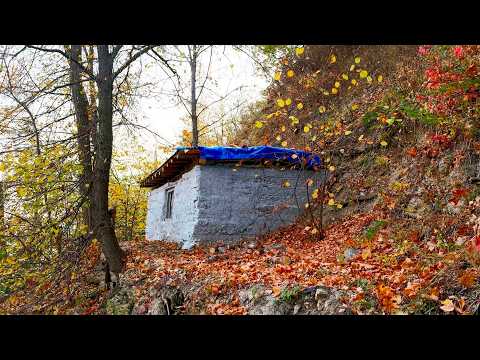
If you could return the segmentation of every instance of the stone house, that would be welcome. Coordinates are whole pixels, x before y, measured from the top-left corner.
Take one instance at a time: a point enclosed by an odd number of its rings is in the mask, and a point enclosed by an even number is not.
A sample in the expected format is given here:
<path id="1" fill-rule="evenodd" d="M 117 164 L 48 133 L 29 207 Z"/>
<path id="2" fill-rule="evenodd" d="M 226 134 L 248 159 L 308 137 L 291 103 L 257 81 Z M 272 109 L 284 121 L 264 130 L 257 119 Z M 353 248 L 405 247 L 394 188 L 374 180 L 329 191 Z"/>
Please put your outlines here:
<path id="1" fill-rule="evenodd" d="M 315 171 L 320 165 L 320 157 L 298 150 L 261 146 L 240 148 L 232 147 L 212 147 L 180 148 L 161 166 L 142 181 L 140 186 L 151 188 L 148 198 L 148 207 L 146 223 L 146 238 L 150 240 L 163 240 L 181 243 L 183 248 L 190 248 L 196 244 L 222 241 L 229 242 L 260 235 L 292 223 L 301 214 L 307 200 L 307 180 L 314 179 L 314 185 L 308 187 L 308 191 L 312 192 L 314 187 L 319 185 L 320 173 Z"/>

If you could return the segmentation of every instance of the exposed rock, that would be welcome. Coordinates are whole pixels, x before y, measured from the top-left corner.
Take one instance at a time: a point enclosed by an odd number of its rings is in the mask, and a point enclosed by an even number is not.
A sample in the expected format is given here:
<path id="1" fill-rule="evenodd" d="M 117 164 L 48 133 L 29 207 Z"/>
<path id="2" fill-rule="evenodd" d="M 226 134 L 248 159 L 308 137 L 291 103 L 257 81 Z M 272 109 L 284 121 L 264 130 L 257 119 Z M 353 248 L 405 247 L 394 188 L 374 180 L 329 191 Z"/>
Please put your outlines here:
<path id="1" fill-rule="evenodd" d="M 226 258 L 226 255 L 224 254 L 219 254 L 217 255 L 213 255 L 208 257 L 206 260 L 209 263 L 222 260 Z"/>
<path id="2" fill-rule="evenodd" d="M 176 287 L 170 286 L 166 286 L 157 290 L 153 290 L 150 294 L 149 299 L 140 299 L 135 305 L 132 310 L 132 314 L 137 315 L 175 315 L 179 313 L 179 309 L 183 304 L 185 299 L 181 290 Z"/>
<path id="3" fill-rule="evenodd" d="M 285 250 L 285 246 L 283 244 L 279 243 L 275 243 L 270 245 L 264 246 L 264 248 L 266 251 L 273 250 L 277 250 L 281 251 Z"/>
<path id="4" fill-rule="evenodd" d="M 448 203 L 445 209 L 446 209 L 446 212 L 451 215 L 455 215 L 460 213 L 462 209 L 461 208 L 463 204 L 463 200 L 460 200 L 456 205 L 450 202 L 448 202 Z"/>
<path id="5" fill-rule="evenodd" d="M 329 296 L 329 292 L 328 288 L 322 287 L 320 286 L 319 288 L 318 286 L 315 292 L 315 300 L 318 301 L 321 299 L 324 299 L 328 297 Z"/>
<path id="6" fill-rule="evenodd" d="M 358 254 L 360 250 L 354 248 L 350 248 L 350 247 L 346 249 L 345 249 L 343 254 L 344 260 L 348 262 L 349 261 L 353 258 Z"/>
<path id="7" fill-rule="evenodd" d="M 360 192 L 357 198 L 356 197 L 356 201 L 360 201 L 358 202 L 371 200 L 373 199 L 378 195 L 377 192 L 370 192 L 368 193 Z"/>
<path id="8" fill-rule="evenodd" d="M 293 315 L 297 315 L 298 314 L 300 309 L 301 309 L 301 305 L 296 304 L 294 307 L 293 314 Z"/>
<path id="9" fill-rule="evenodd" d="M 428 210 L 428 207 L 423 200 L 419 197 L 414 196 L 416 197 L 412 197 L 407 206 L 405 210 L 406 214 L 410 216 L 417 219 L 421 218 L 425 215 Z"/>
<path id="10" fill-rule="evenodd" d="M 108 315 L 129 315 L 133 309 L 134 303 L 134 295 L 132 290 L 128 288 L 122 287 L 124 288 L 117 288 L 113 290 L 111 298 L 107 300 L 106 305 L 106 311 Z"/>
<path id="11" fill-rule="evenodd" d="M 449 157 L 443 157 L 439 160 L 438 165 L 438 169 L 441 174 L 447 174 L 449 171 L 452 161 L 453 160 Z"/>
<path id="12" fill-rule="evenodd" d="M 324 315 L 337 314 L 351 314 L 351 310 L 342 303 L 341 298 L 347 294 L 343 291 L 321 286 L 308 287 L 300 291 L 289 299 L 282 299 L 282 296 L 276 298 L 261 285 L 255 285 L 253 287 L 239 291 L 239 299 L 241 304 L 247 309 L 247 313 L 251 315 L 309 315 L 320 314 Z"/>

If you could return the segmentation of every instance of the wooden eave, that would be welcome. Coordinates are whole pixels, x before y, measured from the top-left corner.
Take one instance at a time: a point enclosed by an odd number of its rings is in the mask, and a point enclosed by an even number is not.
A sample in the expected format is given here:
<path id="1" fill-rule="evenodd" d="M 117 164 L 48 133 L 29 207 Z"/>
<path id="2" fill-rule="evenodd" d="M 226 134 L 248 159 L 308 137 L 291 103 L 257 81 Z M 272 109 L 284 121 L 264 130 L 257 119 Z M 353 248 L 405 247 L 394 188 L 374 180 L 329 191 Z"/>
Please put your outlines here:
<path id="1" fill-rule="evenodd" d="M 195 165 L 199 163 L 200 151 L 196 149 L 190 149 L 186 150 L 178 150 L 157 169 L 140 182 L 141 187 L 157 188 L 174 179 L 191 169 Z"/>

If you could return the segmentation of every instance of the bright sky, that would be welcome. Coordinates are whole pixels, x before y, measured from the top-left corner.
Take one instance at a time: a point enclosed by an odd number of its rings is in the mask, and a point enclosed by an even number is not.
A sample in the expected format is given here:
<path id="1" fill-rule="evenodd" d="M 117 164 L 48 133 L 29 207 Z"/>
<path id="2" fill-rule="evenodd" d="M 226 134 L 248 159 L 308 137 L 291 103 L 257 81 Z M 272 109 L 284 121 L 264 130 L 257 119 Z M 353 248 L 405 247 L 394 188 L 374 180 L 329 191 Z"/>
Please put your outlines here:
<path id="1" fill-rule="evenodd" d="M 222 55 L 213 58 L 210 72 L 212 81 L 216 80 L 217 84 L 210 83 L 209 88 L 214 87 L 215 93 L 222 96 L 238 87 L 243 86 L 242 91 L 236 91 L 223 101 L 216 103 L 212 109 L 218 109 L 222 106 L 228 110 L 235 102 L 244 101 L 246 105 L 262 98 L 262 92 L 268 85 L 267 79 L 259 75 L 254 63 L 248 56 L 227 46 L 224 53 L 221 47 Z M 138 120 L 140 124 L 147 127 L 171 143 L 177 142 L 185 125 L 180 119 L 188 115 L 182 104 L 176 106 L 168 95 L 162 94 L 155 94 L 151 96 L 147 96 L 141 99 L 138 108 Z M 153 71 L 159 84 L 159 91 L 172 91 L 171 81 L 167 79 L 164 73 L 156 67 L 148 70 L 149 78 Z M 145 131 L 141 136 L 143 146 L 148 150 L 152 151 L 161 140 Z M 200 100 L 208 104 L 219 97 L 211 92 L 205 91 Z M 208 54 L 204 54 L 201 59 L 201 75 L 207 66 L 209 58 Z M 183 73 L 179 72 L 181 76 L 188 78 L 189 72 Z M 209 122 L 215 119 L 205 119 Z"/>

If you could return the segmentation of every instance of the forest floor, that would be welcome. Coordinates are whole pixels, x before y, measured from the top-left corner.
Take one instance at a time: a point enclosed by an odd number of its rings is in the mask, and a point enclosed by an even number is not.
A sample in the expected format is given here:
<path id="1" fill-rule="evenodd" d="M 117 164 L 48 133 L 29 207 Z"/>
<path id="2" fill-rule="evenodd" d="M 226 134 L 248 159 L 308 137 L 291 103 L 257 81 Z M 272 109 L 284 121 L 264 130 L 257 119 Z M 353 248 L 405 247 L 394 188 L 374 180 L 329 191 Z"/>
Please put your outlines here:
<path id="1" fill-rule="evenodd" d="M 175 245 L 159 241 L 151 242 L 146 241 L 129 243 L 128 260 L 121 287 L 128 288 L 128 299 L 111 301 L 113 293 L 103 291 L 94 299 L 76 308 L 75 313 L 92 314 L 161 314 L 174 309 L 165 310 L 162 303 L 158 301 L 165 294 L 156 290 L 168 288 L 181 289 L 182 298 L 174 312 L 181 314 L 246 314 L 255 313 L 256 309 L 246 304 L 244 291 L 260 286 L 263 296 L 269 296 L 279 302 L 295 302 L 305 289 L 323 287 L 342 291 L 340 313 L 347 309 L 349 314 L 472 314 L 478 309 L 480 289 L 476 281 L 480 275 L 477 268 L 462 260 L 465 254 L 461 249 L 446 251 L 431 247 L 428 243 L 412 239 L 413 246 L 407 251 L 397 246 L 385 213 L 373 211 L 366 214 L 355 215 L 331 225 L 327 230 L 325 239 L 315 240 L 304 227 L 297 224 L 269 235 L 255 242 L 245 242 L 234 247 L 224 246 L 198 247 L 192 250 L 181 250 Z"/>

